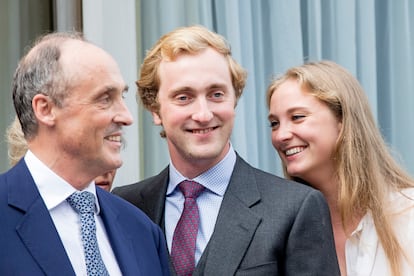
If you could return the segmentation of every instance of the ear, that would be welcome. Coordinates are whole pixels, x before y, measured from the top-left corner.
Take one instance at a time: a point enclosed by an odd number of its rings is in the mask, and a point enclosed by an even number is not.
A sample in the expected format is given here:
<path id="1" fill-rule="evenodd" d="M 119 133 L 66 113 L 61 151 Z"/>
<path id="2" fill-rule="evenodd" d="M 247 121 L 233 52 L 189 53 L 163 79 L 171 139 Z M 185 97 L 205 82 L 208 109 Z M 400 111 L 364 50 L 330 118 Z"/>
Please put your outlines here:
<path id="1" fill-rule="evenodd" d="M 159 117 L 159 113 L 152 111 L 151 114 L 152 112 L 153 121 L 155 125 L 162 125 L 162 121 L 160 115 Z"/>
<path id="2" fill-rule="evenodd" d="M 337 127 L 338 131 L 338 135 L 342 130 L 343 124 L 342 125 L 342 120 L 338 120 Z"/>
<path id="3" fill-rule="evenodd" d="M 42 123 L 50 126 L 54 125 L 55 121 L 55 117 L 54 110 L 55 106 L 52 101 L 47 95 L 42 94 L 38 94 L 33 97 L 32 103 L 32 107 L 35 115 L 38 121 Z"/>

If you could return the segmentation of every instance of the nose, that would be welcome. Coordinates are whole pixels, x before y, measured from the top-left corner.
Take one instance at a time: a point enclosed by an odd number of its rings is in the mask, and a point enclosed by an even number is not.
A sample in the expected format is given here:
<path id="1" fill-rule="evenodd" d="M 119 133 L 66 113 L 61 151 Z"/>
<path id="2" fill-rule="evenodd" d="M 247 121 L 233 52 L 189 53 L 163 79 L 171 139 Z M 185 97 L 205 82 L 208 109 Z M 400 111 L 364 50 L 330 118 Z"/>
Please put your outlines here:
<path id="1" fill-rule="evenodd" d="M 204 99 L 200 99 L 196 102 L 199 103 L 194 105 L 195 110 L 192 116 L 192 119 L 196 121 L 203 122 L 209 122 L 213 117 L 213 112 L 212 112 L 207 100 L 207 99 L 202 98 Z"/>
<path id="2" fill-rule="evenodd" d="M 288 124 L 282 124 L 280 121 L 279 123 L 279 127 L 275 130 L 272 131 L 272 143 L 276 149 L 277 148 L 279 144 L 280 145 L 291 139 L 293 136 L 291 128 L 292 127 Z"/>
<path id="3" fill-rule="evenodd" d="M 123 100 L 121 100 L 119 104 L 119 108 L 117 114 L 114 119 L 115 122 L 122 125 L 131 125 L 133 122 L 133 118 L 128 108 Z"/>

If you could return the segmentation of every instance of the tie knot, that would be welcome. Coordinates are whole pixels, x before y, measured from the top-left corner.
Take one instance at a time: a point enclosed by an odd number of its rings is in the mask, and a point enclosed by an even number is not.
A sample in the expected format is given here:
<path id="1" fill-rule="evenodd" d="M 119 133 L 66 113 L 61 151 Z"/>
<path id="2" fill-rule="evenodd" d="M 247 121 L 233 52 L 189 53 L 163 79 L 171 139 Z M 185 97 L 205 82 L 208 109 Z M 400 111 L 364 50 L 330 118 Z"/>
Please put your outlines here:
<path id="1" fill-rule="evenodd" d="M 197 198 L 202 191 L 204 190 L 204 186 L 194 181 L 190 181 L 186 180 L 179 184 L 179 187 L 185 198 Z"/>
<path id="2" fill-rule="evenodd" d="M 89 192 L 85 191 L 81 192 L 76 192 L 67 198 L 68 203 L 80 214 L 94 212 L 95 204 L 95 198 L 93 194 Z"/>

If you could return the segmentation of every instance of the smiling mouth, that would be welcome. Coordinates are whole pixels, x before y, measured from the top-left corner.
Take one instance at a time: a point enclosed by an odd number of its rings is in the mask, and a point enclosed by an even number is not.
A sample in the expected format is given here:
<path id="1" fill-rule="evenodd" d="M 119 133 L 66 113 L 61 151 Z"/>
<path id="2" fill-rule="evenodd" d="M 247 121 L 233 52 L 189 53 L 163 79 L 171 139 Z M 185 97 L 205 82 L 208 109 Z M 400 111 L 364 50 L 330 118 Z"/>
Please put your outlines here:
<path id="1" fill-rule="evenodd" d="M 195 129 L 191 131 L 194 134 L 205 134 L 210 132 L 217 128 L 218 127 L 210 127 L 212 128 L 199 129 Z"/>
<path id="2" fill-rule="evenodd" d="M 291 148 L 285 151 L 285 155 L 288 156 L 290 156 L 301 152 L 306 148 L 304 147 L 293 147 L 295 148 Z"/>
<path id="3" fill-rule="evenodd" d="M 112 135 L 114 136 L 109 136 L 105 137 L 105 139 L 113 142 L 121 142 L 122 138 L 121 140 L 121 136 L 117 135 Z"/>

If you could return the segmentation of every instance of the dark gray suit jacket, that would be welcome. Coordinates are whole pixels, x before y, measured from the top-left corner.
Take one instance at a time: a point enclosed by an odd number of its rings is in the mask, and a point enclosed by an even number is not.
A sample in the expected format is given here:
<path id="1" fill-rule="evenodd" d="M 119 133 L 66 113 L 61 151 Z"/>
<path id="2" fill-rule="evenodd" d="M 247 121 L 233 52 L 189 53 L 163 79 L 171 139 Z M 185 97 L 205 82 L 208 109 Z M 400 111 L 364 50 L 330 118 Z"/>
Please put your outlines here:
<path id="1" fill-rule="evenodd" d="M 321 193 L 307 186 L 280 178 L 252 167 L 238 156 L 228 188 L 225 193 L 215 226 L 214 232 L 199 262 L 194 275 L 256 275 L 287 275 L 298 276 L 302 275 L 329 276 L 340 275 L 335 249 L 329 211 L 325 200 Z M 115 188 L 112 192 L 127 200 L 141 209 L 158 225 L 163 226 L 164 218 L 165 195 L 169 179 L 168 167 L 158 175 L 134 184 Z"/>

